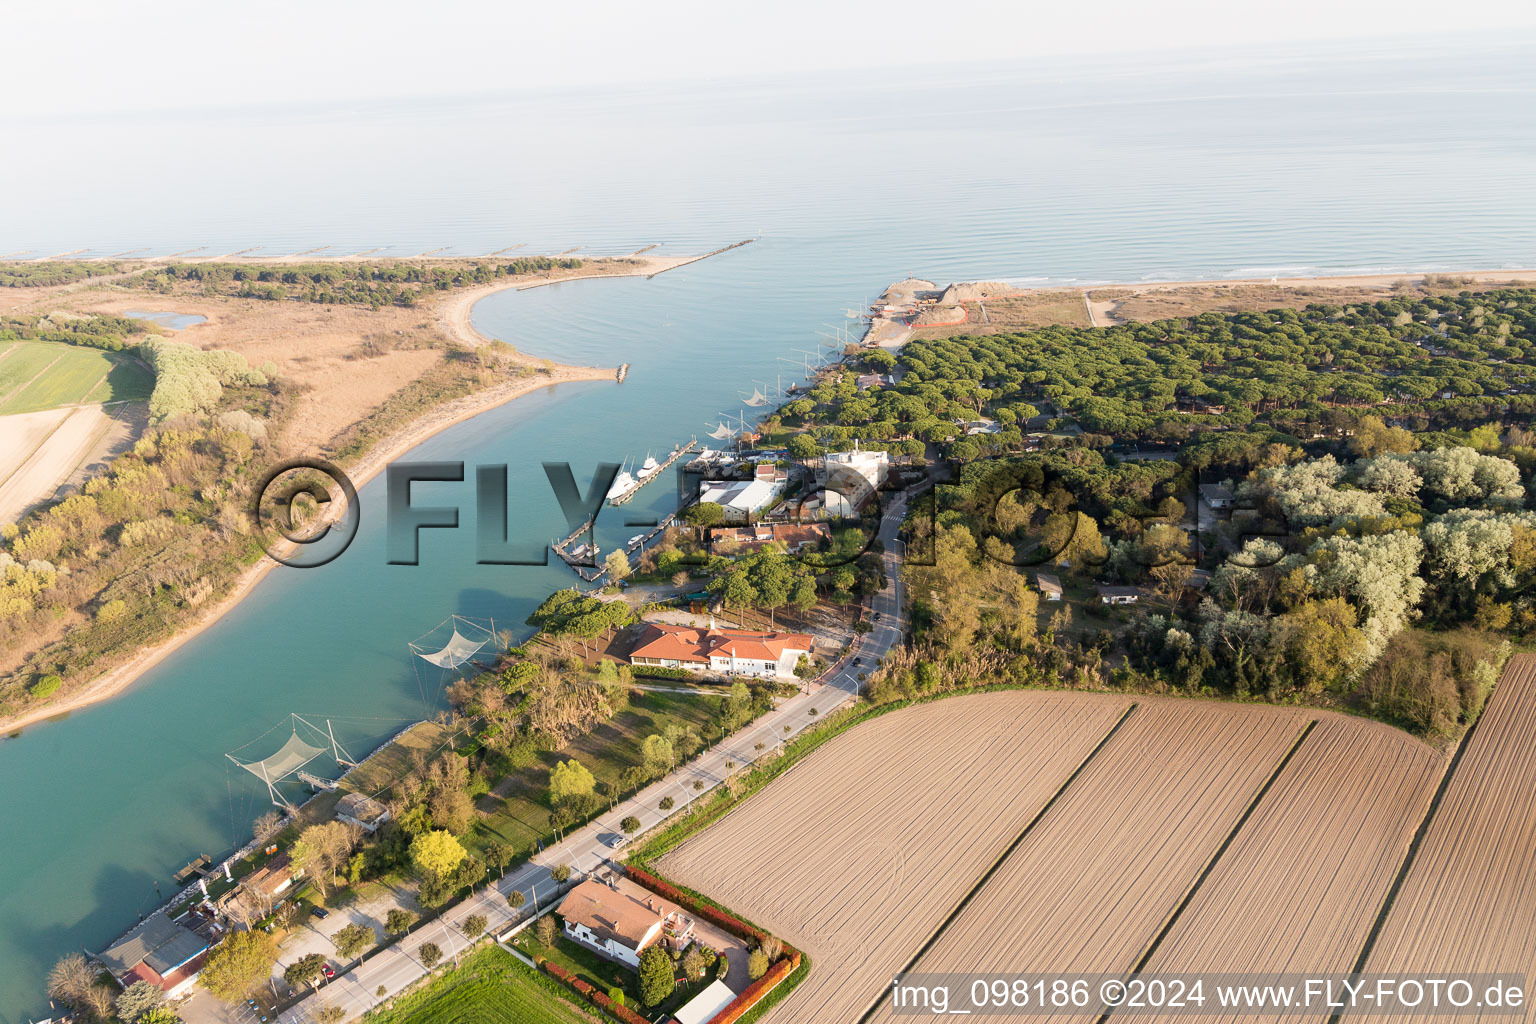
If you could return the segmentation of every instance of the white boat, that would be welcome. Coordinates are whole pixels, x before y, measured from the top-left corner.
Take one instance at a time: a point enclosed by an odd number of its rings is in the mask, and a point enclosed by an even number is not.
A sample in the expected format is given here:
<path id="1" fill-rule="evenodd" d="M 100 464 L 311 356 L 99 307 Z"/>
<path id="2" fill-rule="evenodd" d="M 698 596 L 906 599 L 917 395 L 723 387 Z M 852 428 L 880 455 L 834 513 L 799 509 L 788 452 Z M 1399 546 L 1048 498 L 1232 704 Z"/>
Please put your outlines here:
<path id="1" fill-rule="evenodd" d="M 644 533 L 639 535 L 636 535 L 630 539 L 626 546 L 628 549 L 632 550 L 639 546 L 645 539 Z"/>
<path id="2" fill-rule="evenodd" d="M 635 474 L 635 479 L 643 481 L 653 474 L 657 469 L 659 464 L 648 451 L 647 457 Z"/>
<path id="3" fill-rule="evenodd" d="M 607 500 L 614 501 L 634 490 L 637 485 L 636 479 L 625 469 L 621 468 L 606 496 Z"/>

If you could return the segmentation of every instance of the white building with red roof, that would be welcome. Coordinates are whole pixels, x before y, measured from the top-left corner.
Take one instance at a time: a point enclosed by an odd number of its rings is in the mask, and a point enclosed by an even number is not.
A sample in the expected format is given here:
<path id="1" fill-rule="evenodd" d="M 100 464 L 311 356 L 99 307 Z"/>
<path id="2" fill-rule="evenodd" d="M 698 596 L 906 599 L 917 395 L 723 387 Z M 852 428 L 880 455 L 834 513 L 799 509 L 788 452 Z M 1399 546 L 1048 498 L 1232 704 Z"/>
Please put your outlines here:
<path id="1" fill-rule="evenodd" d="M 646 623 L 642 634 L 628 657 L 632 665 L 684 669 L 692 671 L 763 678 L 792 678 L 800 657 L 811 653 L 814 644 L 809 634 L 768 632 L 716 628 L 712 620 L 708 628 L 664 623 Z"/>

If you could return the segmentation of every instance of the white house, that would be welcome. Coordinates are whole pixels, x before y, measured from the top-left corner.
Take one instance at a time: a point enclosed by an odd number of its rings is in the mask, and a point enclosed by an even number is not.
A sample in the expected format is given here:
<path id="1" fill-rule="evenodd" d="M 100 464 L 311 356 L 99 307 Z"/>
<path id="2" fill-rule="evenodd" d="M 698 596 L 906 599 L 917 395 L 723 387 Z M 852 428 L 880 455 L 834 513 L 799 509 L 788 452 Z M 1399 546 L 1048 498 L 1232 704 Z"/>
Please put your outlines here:
<path id="1" fill-rule="evenodd" d="M 830 511 L 834 503 L 832 495 L 840 495 L 855 508 L 862 506 L 885 482 L 889 475 L 890 461 L 888 452 L 859 450 L 856 443 L 855 450 L 847 452 L 829 453 L 823 457 L 819 483 L 828 493 L 825 503 Z"/>
<path id="2" fill-rule="evenodd" d="M 691 941 L 693 922 L 676 906 L 650 893 L 641 898 L 612 888 L 598 881 L 589 879 L 573 888 L 558 908 L 566 936 L 616 961 L 637 968 L 641 952 L 658 941 L 664 940 L 670 947 L 681 948 Z"/>
<path id="3" fill-rule="evenodd" d="M 727 519 L 733 521 L 745 521 L 752 515 L 771 505 L 783 492 L 787 479 L 787 471 L 770 463 L 762 463 L 755 468 L 753 478 L 749 480 L 726 480 L 704 481 L 700 484 L 699 502 L 712 502 L 721 505 Z"/>
<path id="4" fill-rule="evenodd" d="M 337 820 L 360 827 L 371 834 L 390 819 L 390 812 L 381 804 L 362 793 L 348 793 L 339 799 L 336 809 Z"/>
<path id="5" fill-rule="evenodd" d="M 1202 484 L 1199 488 L 1200 496 L 1212 510 L 1218 510 L 1231 508 L 1235 502 L 1235 497 L 1232 491 L 1223 485 L 1215 484 Z"/>

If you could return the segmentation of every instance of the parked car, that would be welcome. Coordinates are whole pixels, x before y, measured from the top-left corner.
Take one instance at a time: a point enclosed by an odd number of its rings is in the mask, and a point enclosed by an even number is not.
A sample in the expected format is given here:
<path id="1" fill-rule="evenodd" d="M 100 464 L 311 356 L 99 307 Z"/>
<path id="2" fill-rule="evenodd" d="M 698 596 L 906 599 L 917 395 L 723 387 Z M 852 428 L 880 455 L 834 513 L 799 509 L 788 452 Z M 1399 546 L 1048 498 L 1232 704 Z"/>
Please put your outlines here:
<path id="1" fill-rule="evenodd" d="M 322 966 L 322 974 L 328 979 L 334 979 L 336 975 L 335 969 L 328 963 L 327 963 Z"/>
<path id="2" fill-rule="evenodd" d="M 313 906 L 310 911 L 315 918 L 323 919 L 329 916 L 329 912 L 324 907 L 318 906 Z"/>

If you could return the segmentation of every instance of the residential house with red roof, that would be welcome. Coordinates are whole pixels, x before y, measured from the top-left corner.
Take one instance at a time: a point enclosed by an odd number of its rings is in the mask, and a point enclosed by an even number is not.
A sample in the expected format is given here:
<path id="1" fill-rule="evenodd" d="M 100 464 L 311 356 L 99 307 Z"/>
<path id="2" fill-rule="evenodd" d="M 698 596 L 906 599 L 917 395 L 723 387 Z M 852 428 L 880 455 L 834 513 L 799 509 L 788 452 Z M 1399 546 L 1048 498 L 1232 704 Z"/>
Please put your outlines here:
<path id="1" fill-rule="evenodd" d="M 747 676 L 759 678 L 794 678 L 794 671 L 802 655 L 809 655 L 813 649 L 813 640 L 808 634 L 753 631 L 717 628 L 712 621 L 707 628 L 654 622 L 645 624 L 644 631 L 628 657 L 632 665 L 684 669 L 702 673 L 709 672 L 727 676 Z"/>

